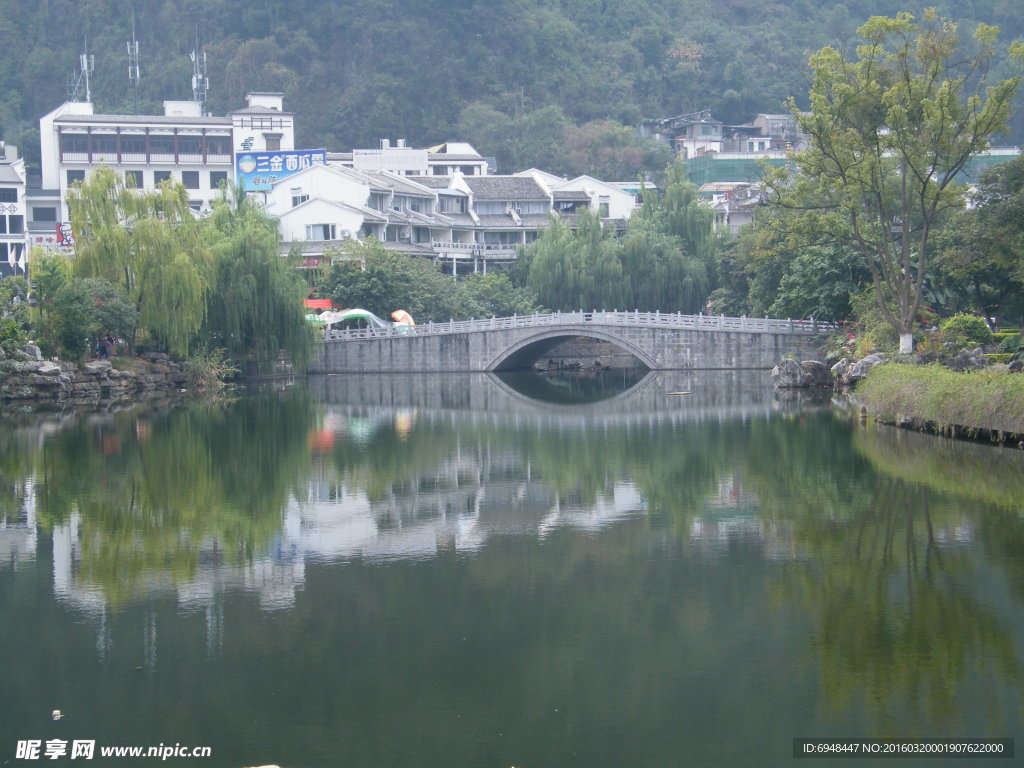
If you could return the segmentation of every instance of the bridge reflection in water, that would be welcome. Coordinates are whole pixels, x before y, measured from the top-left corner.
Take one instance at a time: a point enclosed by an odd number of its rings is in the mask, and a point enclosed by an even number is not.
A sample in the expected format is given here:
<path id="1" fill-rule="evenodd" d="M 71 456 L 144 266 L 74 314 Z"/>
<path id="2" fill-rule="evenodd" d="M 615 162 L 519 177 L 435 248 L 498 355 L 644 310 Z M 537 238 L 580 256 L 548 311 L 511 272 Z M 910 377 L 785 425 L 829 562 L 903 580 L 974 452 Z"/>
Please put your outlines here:
<path id="1" fill-rule="evenodd" d="M 356 410 L 381 409 L 399 411 L 414 409 L 421 415 L 459 415 L 476 421 L 503 422 L 541 421 L 552 427 L 591 423 L 624 425 L 657 421 L 710 421 L 768 415 L 773 411 L 775 400 L 765 371 L 740 370 L 688 371 L 649 371 L 627 389 L 609 397 L 591 402 L 570 404 L 546 401 L 536 396 L 544 390 L 538 385 L 522 390 L 523 377 L 488 373 L 388 374 L 352 374 L 309 377 L 308 386 L 320 401 L 330 405 L 347 405 Z"/>

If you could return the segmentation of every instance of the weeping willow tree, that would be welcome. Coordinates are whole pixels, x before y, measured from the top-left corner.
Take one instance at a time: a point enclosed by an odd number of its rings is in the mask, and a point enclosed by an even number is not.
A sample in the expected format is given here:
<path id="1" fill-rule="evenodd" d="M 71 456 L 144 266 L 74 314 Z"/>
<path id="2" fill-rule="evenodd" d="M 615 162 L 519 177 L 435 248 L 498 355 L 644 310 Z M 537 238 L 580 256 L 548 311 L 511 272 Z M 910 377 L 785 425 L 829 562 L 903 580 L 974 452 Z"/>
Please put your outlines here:
<path id="1" fill-rule="evenodd" d="M 657 231 L 680 239 L 683 252 L 692 262 L 688 271 L 690 279 L 696 279 L 696 264 L 702 265 L 705 272 L 705 287 L 708 292 L 715 287 L 716 268 L 718 257 L 724 245 L 724 236 L 714 229 L 714 211 L 699 200 L 696 187 L 686 179 L 682 165 L 677 163 L 669 167 L 662 196 L 646 195 L 644 203 L 637 215 L 640 222 L 644 222 Z"/>
<path id="2" fill-rule="evenodd" d="M 561 220 L 553 221 L 526 253 L 529 265 L 528 286 L 537 293 L 543 305 L 560 310 L 617 308 L 694 313 L 702 307 L 711 289 L 715 255 L 718 241 L 712 230 L 711 221 L 693 193 L 693 198 L 674 196 L 666 207 L 650 202 L 645 214 L 637 214 L 631 222 L 628 233 L 621 239 L 613 237 L 596 214 L 584 213 L 578 216 L 575 230 Z"/>
<path id="3" fill-rule="evenodd" d="M 212 283 L 203 335 L 213 344 L 225 348 L 232 359 L 259 364 L 275 360 L 283 350 L 294 364 L 303 368 L 308 361 L 313 341 L 312 333 L 304 318 L 303 301 L 308 289 L 304 280 L 279 253 L 276 222 L 257 209 L 241 189 L 235 189 L 215 203 L 213 214 L 207 222 L 207 235 L 212 256 Z"/>
<path id="4" fill-rule="evenodd" d="M 205 317 L 209 277 L 209 256 L 204 244 L 200 225 L 189 208 L 187 190 L 176 182 L 164 182 L 155 192 L 127 189 L 121 176 L 108 168 L 100 168 L 83 183 L 72 186 L 67 197 L 76 238 L 74 271 L 80 277 L 100 277 L 120 286 L 135 306 L 139 317 L 138 328 L 158 345 L 174 355 L 185 356 Z"/>
<path id="5" fill-rule="evenodd" d="M 625 297 L 622 292 L 622 267 L 617 245 L 602 228 L 600 218 L 595 214 L 583 213 L 578 216 L 575 232 L 565 221 L 554 219 L 528 251 L 529 271 L 526 285 L 535 292 L 544 306 L 565 311 L 621 306 Z"/>

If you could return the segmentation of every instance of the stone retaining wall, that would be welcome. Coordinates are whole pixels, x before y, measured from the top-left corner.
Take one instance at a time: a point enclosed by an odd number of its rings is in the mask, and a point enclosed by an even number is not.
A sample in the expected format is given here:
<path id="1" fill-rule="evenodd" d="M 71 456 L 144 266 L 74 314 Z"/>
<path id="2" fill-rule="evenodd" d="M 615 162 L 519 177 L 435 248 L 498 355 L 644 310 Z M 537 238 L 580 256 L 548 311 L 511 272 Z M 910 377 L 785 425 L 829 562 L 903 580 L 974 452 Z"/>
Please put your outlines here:
<path id="1" fill-rule="evenodd" d="M 0 400 L 45 401 L 50 402 L 72 400 L 113 400 L 131 397 L 140 393 L 186 386 L 187 376 L 179 363 L 171 361 L 163 353 L 152 353 L 134 361 L 137 370 L 116 370 L 107 359 L 80 364 L 42 360 L 0 360 Z"/>

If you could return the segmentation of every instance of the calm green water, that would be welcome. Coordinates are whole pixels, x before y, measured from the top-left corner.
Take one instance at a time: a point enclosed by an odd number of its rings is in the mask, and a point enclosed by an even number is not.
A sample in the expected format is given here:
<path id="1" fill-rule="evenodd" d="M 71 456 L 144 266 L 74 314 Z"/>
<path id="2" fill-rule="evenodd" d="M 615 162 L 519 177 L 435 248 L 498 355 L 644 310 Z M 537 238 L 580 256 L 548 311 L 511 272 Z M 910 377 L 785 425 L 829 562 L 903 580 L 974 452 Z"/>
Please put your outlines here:
<path id="1" fill-rule="evenodd" d="M 325 377 L 289 393 L 246 396 L 234 402 L 112 414 L 4 416 L 0 425 L 0 765 L 38 765 L 15 757 L 17 740 L 95 740 L 96 758 L 75 765 L 158 765 L 158 758 L 102 759 L 101 745 L 210 745 L 212 758 L 168 760 L 165 765 L 398 766 L 790 766 L 793 737 L 1021 737 L 1024 656 L 1024 453 L 856 425 L 824 406 L 778 403 L 760 373 L 710 372 L 647 377 L 624 393 L 613 380 L 550 384 L 572 395 L 540 401 L 544 387 L 523 395 L 511 381 L 487 376 Z M 1013 760 L 898 760 L 898 766 L 1011 765 Z M 811 760 L 806 765 L 858 765 L 856 760 Z"/>

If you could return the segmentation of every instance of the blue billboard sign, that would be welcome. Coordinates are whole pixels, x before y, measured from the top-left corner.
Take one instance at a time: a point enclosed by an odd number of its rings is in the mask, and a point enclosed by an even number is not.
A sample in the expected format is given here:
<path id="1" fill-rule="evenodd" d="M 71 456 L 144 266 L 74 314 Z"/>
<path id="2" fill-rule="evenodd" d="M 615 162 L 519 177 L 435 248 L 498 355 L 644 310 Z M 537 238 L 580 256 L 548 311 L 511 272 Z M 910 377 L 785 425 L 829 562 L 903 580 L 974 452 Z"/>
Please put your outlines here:
<path id="1" fill-rule="evenodd" d="M 269 191 L 275 183 L 310 166 L 326 164 L 326 149 L 312 150 L 244 152 L 235 153 L 236 178 L 245 191 Z"/>

